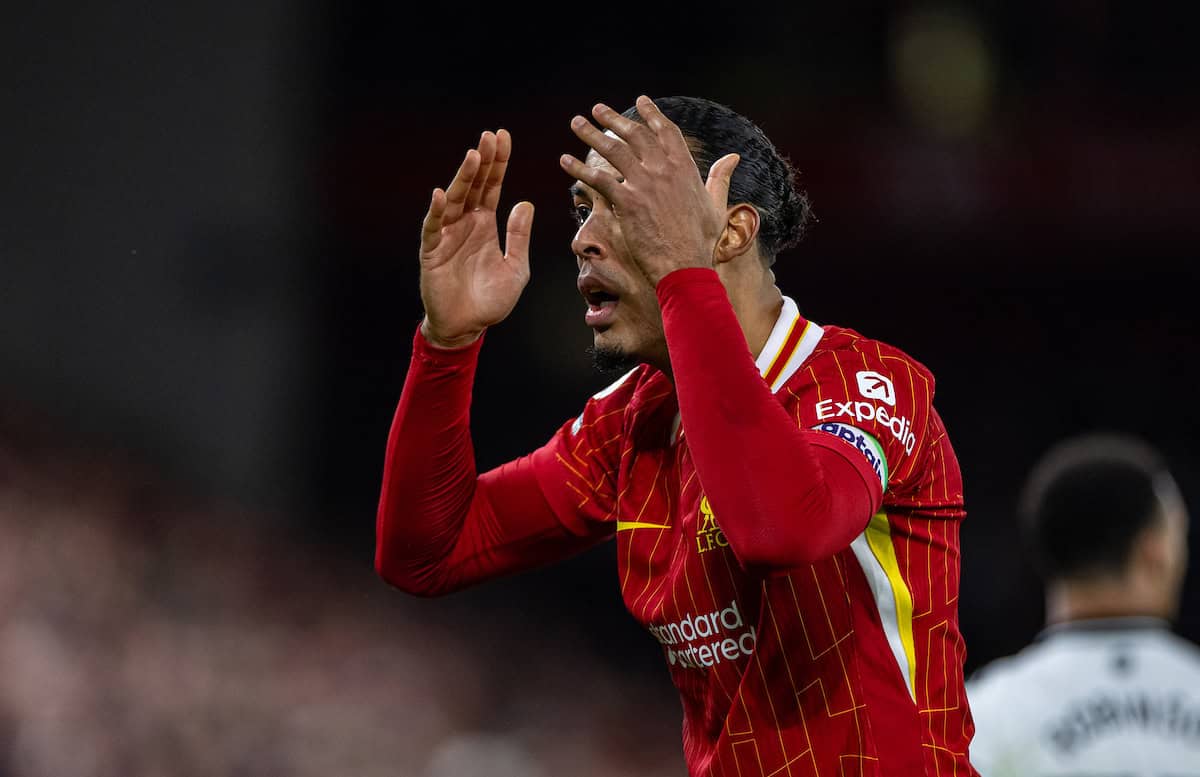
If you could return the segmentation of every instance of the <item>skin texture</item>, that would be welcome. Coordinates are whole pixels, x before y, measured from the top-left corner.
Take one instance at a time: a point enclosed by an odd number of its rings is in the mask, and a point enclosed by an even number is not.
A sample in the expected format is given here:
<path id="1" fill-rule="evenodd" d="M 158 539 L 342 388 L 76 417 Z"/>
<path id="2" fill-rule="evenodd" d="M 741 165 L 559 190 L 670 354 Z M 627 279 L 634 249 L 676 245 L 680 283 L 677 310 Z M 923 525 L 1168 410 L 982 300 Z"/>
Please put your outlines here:
<path id="1" fill-rule="evenodd" d="M 1158 519 L 1145 528 L 1135 539 L 1128 563 L 1121 574 L 1087 579 L 1065 579 L 1054 582 L 1047 587 L 1046 605 L 1047 621 L 1053 623 L 1092 618 L 1144 615 L 1173 620 L 1178 614 L 1181 591 L 1187 565 L 1187 534 L 1188 518 L 1185 506 L 1172 482 L 1170 491 L 1163 494 L 1161 514 Z"/>
<path id="2" fill-rule="evenodd" d="M 609 164 L 585 164 L 568 154 L 559 159 L 564 170 L 603 196 L 618 213 L 625 250 L 653 286 L 672 270 L 690 267 L 713 267 L 715 246 L 726 226 L 726 207 L 730 178 L 739 158 L 732 153 L 715 162 L 706 181 L 700 180 L 684 138 L 677 127 L 663 116 L 649 99 L 642 96 L 636 103 L 645 125 L 628 119 L 601 103 L 594 108 L 593 117 L 612 134 L 600 131 L 580 115 L 571 120 L 572 131 Z"/>
<path id="3" fill-rule="evenodd" d="M 580 294 L 600 292 L 617 299 L 612 312 L 594 326 L 595 347 L 653 365 L 670 374 L 670 360 L 655 292 L 656 283 L 673 270 L 691 267 L 715 268 L 725 286 L 752 353 L 756 353 L 766 341 L 781 304 L 781 296 L 758 249 L 759 214 L 750 204 L 727 205 L 729 182 L 739 158 L 733 153 L 715 161 L 706 179 L 701 178 L 680 130 L 644 95 L 635 103 L 646 124 L 631 121 L 606 105 L 596 104 L 591 113 L 598 127 L 580 115 L 571 119 L 570 130 L 591 149 L 584 162 L 567 153 L 559 160 L 563 170 L 575 179 L 574 200 L 580 225 L 571 247 L 578 261 Z M 468 345 L 510 313 L 529 278 L 529 246 L 534 206 L 519 202 L 509 215 L 505 246 L 502 250 L 496 228 L 496 208 L 513 145 L 508 132 L 484 132 L 476 149 L 469 150 L 449 187 L 434 190 L 423 227 L 420 254 L 422 299 L 426 312 L 422 333 L 435 347 L 452 348 Z"/>
<path id="4" fill-rule="evenodd" d="M 495 133 L 484 132 L 476 149 L 469 150 L 449 187 L 433 190 L 430 207 L 423 222 L 420 252 L 420 288 L 426 315 L 421 327 L 424 335 L 435 346 L 449 348 L 465 346 L 477 339 L 487 327 L 504 319 L 511 312 L 530 277 L 529 248 L 534 210 L 532 203 L 520 201 L 509 214 L 505 250 L 500 248 L 496 225 L 496 210 L 511 151 L 511 135 L 502 129 Z"/>
<path id="5" fill-rule="evenodd" d="M 682 133 L 643 95 L 635 103 L 646 124 L 632 121 L 604 104 L 597 104 L 591 112 L 599 128 L 579 115 L 570 120 L 572 132 L 591 148 L 584 162 L 567 153 L 559 159 L 563 170 L 577 179 L 573 191 L 581 226 L 571 245 L 580 269 L 579 284 L 582 293 L 594 287 L 618 295 L 612 323 L 594 327 L 595 349 L 620 353 L 670 373 L 670 362 L 655 291 L 658 281 L 674 270 L 693 267 L 716 268 L 724 281 L 737 279 L 738 295 L 726 284 L 744 330 L 749 329 L 752 350 L 764 344 L 780 302 L 771 274 L 758 256 L 756 241 L 759 214 L 746 204 L 727 207 L 729 180 L 739 160 L 735 153 L 715 161 L 706 180 L 701 179 Z"/>

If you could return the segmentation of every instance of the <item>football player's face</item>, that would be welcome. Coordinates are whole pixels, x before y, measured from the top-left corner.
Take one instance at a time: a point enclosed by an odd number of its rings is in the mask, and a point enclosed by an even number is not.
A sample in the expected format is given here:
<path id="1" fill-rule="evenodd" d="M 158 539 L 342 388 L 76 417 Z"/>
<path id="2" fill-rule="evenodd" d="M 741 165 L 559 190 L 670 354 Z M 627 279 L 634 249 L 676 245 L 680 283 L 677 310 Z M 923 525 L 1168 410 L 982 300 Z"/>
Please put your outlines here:
<path id="1" fill-rule="evenodd" d="M 579 227 L 571 245 L 579 267 L 578 287 L 586 303 L 585 322 L 593 329 L 595 350 L 609 354 L 659 365 L 667 364 L 667 351 L 660 310 L 654 288 L 626 251 L 618 216 L 602 195 L 579 181 L 572 187 L 573 209 Z M 587 165 L 621 175 L 593 150 L 586 158 Z"/>

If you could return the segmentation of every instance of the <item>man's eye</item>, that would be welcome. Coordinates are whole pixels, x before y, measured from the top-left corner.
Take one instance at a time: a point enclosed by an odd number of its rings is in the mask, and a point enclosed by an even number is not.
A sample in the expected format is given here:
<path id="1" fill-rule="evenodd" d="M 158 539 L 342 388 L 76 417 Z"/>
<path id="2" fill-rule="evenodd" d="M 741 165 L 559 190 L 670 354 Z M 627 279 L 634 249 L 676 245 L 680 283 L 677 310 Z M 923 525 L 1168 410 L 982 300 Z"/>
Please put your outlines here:
<path id="1" fill-rule="evenodd" d="M 592 210 L 590 206 L 583 204 L 577 204 L 572 206 L 571 210 L 571 214 L 576 223 L 581 226 L 588 218 Z"/>

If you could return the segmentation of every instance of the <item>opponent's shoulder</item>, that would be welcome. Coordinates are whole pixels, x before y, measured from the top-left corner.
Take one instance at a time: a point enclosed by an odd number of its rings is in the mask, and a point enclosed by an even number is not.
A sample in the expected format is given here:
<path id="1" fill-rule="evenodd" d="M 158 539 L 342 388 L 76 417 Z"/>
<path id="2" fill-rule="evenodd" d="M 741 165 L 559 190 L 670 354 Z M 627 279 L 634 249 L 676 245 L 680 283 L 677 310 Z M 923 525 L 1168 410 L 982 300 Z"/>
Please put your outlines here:
<path id="1" fill-rule="evenodd" d="M 980 774 L 1013 777 L 1030 774 L 1042 755 L 1039 748 L 1031 744 L 1037 741 L 1037 731 L 1045 722 L 1049 707 L 1045 691 L 1035 680 L 1038 661 L 1030 652 L 1037 653 L 1037 645 L 1032 645 L 1016 654 L 995 659 L 975 671 L 965 684 L 967 702 L 974 726 L 974 733 L 970 746 L 970 759 Z"/>
<path id="2" fill-rule="evenodd" d="M 1187 677 L 1193 682 L 1200 681 L 1200 646 L 1174 632 L 1164 629 L 1158 632 L 1147 635 L 1147 643 L 1160 654 L 1155 660 L 1164 667 L 1170 667 L 1170 671 L 1181 677 Z M 1195 686 L 1200 688 L 1200 683 Z"/>
<path id="3" fill-rule="evenodd" d="M 1017 653 L 996 658 L 975 670 L 966 681 L 967 689 L 975 694 L 980 694 L 1002 688 L 1014 679 L 1028 674 L 1036 669 L 1037 659 L 1035 646 L 1028 646 Z"/>
<path id="4" fill-rule="evenodd" d="M 1046 681 L 1062 675 L 1063 657 L 1045 643 L 1035 642 L 1010 655 L 996 658 L 977 669 L 967 680 L 966 687 L 971 706 L 1002 704 L 1013 698 L 1025 698 L 1047 688 Z"/>

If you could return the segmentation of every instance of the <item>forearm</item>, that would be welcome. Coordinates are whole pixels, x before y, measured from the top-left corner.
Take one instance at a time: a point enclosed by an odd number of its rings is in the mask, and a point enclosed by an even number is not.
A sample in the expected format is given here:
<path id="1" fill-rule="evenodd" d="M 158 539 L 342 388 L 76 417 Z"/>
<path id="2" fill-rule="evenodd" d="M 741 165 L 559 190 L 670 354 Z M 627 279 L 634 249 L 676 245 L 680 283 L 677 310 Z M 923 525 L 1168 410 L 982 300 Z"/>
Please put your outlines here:
<path id="1" fill-rule="evenodd" d="M 657 288 L 685 434 L 702 485 L 735 555 L 745 567 L 784 568 L 820 560 L 846 547 L 863 530 L 879 500 L 877 488 L 874 492 L 840 441 L 799 428 L 760 376 L 722 283 L 713 270 L 688 269 L 667 275 Z"/>
<path id="2" fill-rule="evenodd" d="M 415 595 L 430 596 L 452 592 L 479 582 L 543 565 L 588 548 L 602 537 L 601 532 L 569 531 L 558 519 L 541 490 L 535 471 L 534 456 L 525 456 L 477 476 L 469 427 L 469 408 L 479 343 L 453 351 L 435 349 L 419 334 L 415 337 L 413 357 L 389 435 L 377 519 L 376 569 L 383 578 L 399 588 Z"/>
<path id="3" fill-rule="evenodd" d="M 469 406 L 480 341 L 460 350 L 437 350 L 418 333 L 413 342 L 413 356 L 388 437 L 376 528 L 376 566 L 381 575 L 406 590 L 414 583 L 412 579 L 449 556 L 462 530 L 474 496 L 476 481 L 474 454 L 469 429 Z"/>

